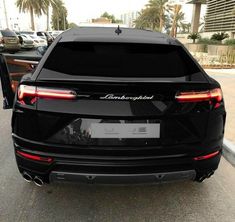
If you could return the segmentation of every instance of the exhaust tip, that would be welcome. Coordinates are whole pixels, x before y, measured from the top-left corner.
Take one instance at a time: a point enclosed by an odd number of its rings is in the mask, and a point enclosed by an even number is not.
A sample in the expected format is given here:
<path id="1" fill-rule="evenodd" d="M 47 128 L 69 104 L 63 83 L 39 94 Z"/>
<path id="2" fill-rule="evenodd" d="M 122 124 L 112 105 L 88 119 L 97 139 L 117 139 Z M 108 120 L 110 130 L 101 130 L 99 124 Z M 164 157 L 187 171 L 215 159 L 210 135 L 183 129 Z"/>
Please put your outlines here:
<path id="1" fill-rule="evenodd" d="M 35 186 L 36 185 L 40 187 L 43 186 L 44 183 L 42 179 L 36 176 L 34 179 Z"/>
<path id="2" fill-rule="evenodd" d="M 23 172 L 22 177 L 23 175 L 24 180 L 29 183 L 32 182 L 32 176 L 26 172 Z"/>

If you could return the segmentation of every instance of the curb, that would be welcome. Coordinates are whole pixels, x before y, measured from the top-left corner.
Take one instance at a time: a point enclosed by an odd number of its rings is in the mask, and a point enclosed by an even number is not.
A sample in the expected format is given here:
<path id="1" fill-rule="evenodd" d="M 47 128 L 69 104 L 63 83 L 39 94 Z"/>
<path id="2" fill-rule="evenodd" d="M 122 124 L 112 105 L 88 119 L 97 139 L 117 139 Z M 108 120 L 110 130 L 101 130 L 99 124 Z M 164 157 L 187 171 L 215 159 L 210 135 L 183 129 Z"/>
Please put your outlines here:
<path id="1" fill-rule="evenodd" d="M 226 139 L 224 139 L 223 142 L 223 155 L 227 161 L 228 160 L 234 167 L 235 165 L 235 145 L 230 141 Z"/>

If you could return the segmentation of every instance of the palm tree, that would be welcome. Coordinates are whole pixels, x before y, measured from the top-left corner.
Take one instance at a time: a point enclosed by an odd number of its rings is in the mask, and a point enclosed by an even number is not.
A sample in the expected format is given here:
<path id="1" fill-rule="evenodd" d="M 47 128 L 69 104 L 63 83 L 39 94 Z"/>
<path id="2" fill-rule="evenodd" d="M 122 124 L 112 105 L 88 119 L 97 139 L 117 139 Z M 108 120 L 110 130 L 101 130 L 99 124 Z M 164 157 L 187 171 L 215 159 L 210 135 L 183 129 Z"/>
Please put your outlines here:
<path id="1" fill-rule="evenodd" d="M 136 28 L 143 29 L 157 30 L 159 27 L 160 21 L 158 15 L 158 13 L 156 13 L 156 10 L 152 8 L 145 8 L 144 10 L 143 8 L 139 14 L 138 18 L 134 21 L 135 25 Z"/>
<path id="2" fill-rule="evenodd" d="M 162 31 L 163 28 L 165 24 L 166 18 L 166 12 L 168 9 L 167 4 L 166 6 L 167 0 L 149 0 L 148 4 L 145 5 L 147 6 L 143 9 L 141 11 L 138 18 L 137 18 L 135 22 L 136 28 L 146 28 L 148 29 Z"/>
<path id="3" fill-rule="evenodd" d="M 195 44 L 197 38 L 198 40 L 200 37 L 199 33 L 192 33 L 190 34 L 189 34 L 187 38 L 190 39 L 194 40 L 193 41 L 193 44 Z"/>
<path id="4" fill-rule="evenodd" d="M 31 25 L 31 29 L 34 30 L 35 30 L 34 18 L 34 14 L 39 16 L 45 13 L 44 8 L 44 4 L 43 0 L 17 0 L 16 2 L 16 6 L 18 7 L 20 12 L 28 12 L 30 13 Z"/>
<path id="5" fill-rule="evenodd" d="M 170 34 L 172 37 L 176 37 L 177 32 L 178 28 L 182 26 L 183 25 L 182 21 L 184 20 L 184 13 L 181 11 L 182 7 L 181 5 L 173 5 L 175 6 L 171 6 L 170 9 L 172 11 L 171 16 L 172 22 L 172 26 Z"/>
<path id="6" fill-rule="evenodd" d="M 49 30 L 50 19 L 49 12 L 49 7 L 51 7 L 54 9 L 52 10 L 58 11 L 59 7 L 63 5 L 63 2 L 56 0 L 43 0 L 43 8 L 44 6 L 43 12 L 44 10 L 47 17 L 47 30 Z"/>
<path id="7" fill-rule="evenodd" d="M 158 12 L 159 22 L 159 31 L 162 31 L 163 27 L 164 27 L 165 23 L 166 16 L 165 15 L 166 11 L 168 11 L 168 8 L 166 2 L 167 4 L 168 0 L 149 0 L 149 3 L 146 5 L 151 8 L 155 8 L 156 12 Z"/>
<path id="8" fill-rule="evenodd" d="M 68 13 L 63 1 L 61 0 L 55 0 L 56 4 L 59 7 L 53 7 L 52 18 L 52 23 L 51 21 L 52 27 L 53 29 L 60 30 L 64 30 L 68 28 L 67 13 Z"/>

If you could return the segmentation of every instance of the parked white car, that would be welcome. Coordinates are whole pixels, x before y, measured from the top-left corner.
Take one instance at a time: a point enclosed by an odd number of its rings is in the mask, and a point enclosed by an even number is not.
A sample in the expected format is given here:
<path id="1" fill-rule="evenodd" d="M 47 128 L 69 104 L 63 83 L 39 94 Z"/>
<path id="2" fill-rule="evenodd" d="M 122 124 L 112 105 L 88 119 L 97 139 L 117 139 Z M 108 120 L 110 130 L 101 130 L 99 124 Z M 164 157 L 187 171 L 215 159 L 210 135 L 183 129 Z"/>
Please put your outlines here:
<path id="1" fill-rule="evenodd" d="M 28 36 L 24 35 L 22 35 L 18 32 L 15 32 L 18 37 L 19 41 L 19 42 L 21 45 L 21 49 L 23 49 L 30 50 L 34 48 L 33 40 Z"/>
<path id="2" fill-rule="evenodd" d="M 44 39 L 40 37 L 33 35 L 28 35 L 25 34 L 21 36 L 26 36 L 26 37 L 31 39 L 33 42 L 35 48 L 42 46 L 47 46 L 47 41 Z"/>
<path id="3" fill-rule="evenodd" d="M 42 46 L 47 46 L 48 44 L 47 45 L 47 40 L 44 39 L 40 37 L 32 35 L 29 36 L 33 39 L 35 47 L 36 48 Z"/>
<path id="4" fill-rule="evenodd" d="M 35 31 L 37 32 L 33 31 L 22 31 L 20 33 L 22 34 L 26 34 L 27 35 L 39 37 L 46 40 L 47 41 L 47 45 L 49 45 L 53 42 L 54 38 L 48 33 L 50 32 L 42 31 Z"/>
<path id="5" fill-rule="evenodd" d="M 21 48 L 24 49 L 28 49 L 29 50 L 34 48 L 34 43 L 32 39 L 28 36 L 22 35 L 20 35 L 22 39 Z"/>
<path id="6" fill-rule="evenodd" d="M 55 38 L 63 32 L 65 31 L 50 31 L 49 33 Z"/>

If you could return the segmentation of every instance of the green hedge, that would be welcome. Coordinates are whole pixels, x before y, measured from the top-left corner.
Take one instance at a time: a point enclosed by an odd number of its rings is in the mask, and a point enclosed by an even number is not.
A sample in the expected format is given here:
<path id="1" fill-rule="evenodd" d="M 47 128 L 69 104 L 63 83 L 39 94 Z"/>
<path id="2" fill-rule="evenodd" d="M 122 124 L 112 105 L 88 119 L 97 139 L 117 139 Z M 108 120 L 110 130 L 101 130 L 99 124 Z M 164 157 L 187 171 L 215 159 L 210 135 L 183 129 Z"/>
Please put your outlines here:
<path id="1" fill-rule="evenodd" d="M 200 44 L 213 45 L 217 45 L 221 44 L 221 42 L 216 40 L 214 40 L 207 38 L 200 38 L 197 43 Z"/>
<path id="2" fill-rule="evenodd" d="M 235 39 L 229 39 L 225 41 L 224 44 L 227 45 L 235 45 Z"/>

